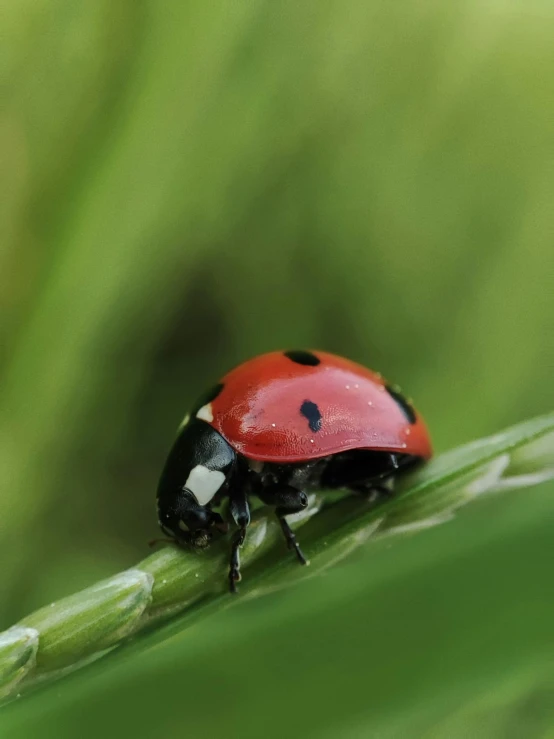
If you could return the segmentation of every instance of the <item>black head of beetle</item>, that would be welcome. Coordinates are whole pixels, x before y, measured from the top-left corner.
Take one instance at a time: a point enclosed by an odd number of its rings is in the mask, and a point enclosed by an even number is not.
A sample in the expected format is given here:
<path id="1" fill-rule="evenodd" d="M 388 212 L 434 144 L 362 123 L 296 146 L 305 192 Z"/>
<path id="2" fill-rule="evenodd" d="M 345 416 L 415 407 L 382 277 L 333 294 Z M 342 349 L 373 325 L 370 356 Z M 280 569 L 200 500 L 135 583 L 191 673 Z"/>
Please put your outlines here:
<path id="1" fill-rule="evenodd" d="M 158 486 L 158 510 L 160 526 L 165 533 L 179 542 L 201 547 L 206 546 L 215 532 L 225 530 L 221 516 L 211 509 L 213 505 L 219 503 L 223 495 L 227 491 L 236 468 L 236 453 L 217 431 L 206 423 L 196 419 L 184 426 L 170 452 Z"/>

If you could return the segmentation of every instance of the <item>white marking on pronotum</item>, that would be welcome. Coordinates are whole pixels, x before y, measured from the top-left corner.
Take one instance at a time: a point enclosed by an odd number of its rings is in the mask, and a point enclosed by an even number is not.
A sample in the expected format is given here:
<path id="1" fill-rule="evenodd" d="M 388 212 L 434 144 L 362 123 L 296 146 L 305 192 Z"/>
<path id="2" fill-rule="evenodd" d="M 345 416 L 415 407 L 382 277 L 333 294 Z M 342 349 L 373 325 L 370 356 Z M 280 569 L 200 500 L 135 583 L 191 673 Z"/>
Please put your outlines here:
<path id="1" fill-rule="evenodd" d="M 200 408 L 196 414 L 196 418 L 202 420 L 209 422 L 213 422 L 213 412 L 211 403 L 208 403 Z"/>
<path id="2" fill-rule="evenodd" d="M 185 483 L 185 488 L 191 491 L 200 505 L 206 505 L 213 497 L 225 480 L 225 474 L 217 470 L 211 470 L 204 466 L 199 464 L 192 469 Z"/>
<path id="3" fill-rule="evenodd" d="M 254 472 L 260 473 L 262 472 L 264 465 L 263 461 L 262 461 L 251 459 L 247 461 L 249 466 Z"/>

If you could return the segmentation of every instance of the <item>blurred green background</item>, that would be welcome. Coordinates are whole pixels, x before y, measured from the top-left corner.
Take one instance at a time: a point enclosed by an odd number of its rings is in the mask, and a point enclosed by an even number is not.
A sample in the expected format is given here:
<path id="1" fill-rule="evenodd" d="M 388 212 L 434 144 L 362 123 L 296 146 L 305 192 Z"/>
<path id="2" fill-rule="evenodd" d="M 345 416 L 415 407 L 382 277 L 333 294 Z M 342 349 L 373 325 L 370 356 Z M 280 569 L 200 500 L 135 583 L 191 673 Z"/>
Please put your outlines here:
<path id="1" fill-rule="evenodd" d="M 0 628 L 5 628 L 28 611 L 129 566 L 145 556 L 147 540 L 157 534 L 154 498 L 158 475 L 177 426 L 195 395 L 232 365 L 256 353 L 277 348 L 312 347 L 338 352 L 375 368 L 402 385 L 426 416 L 438 451 L 552 409 L 554 354 L 554 8 L 547 2 L 363 2 L 359 0 L 200 2 L 165 0 L 14 0 L 2 4 L 0 220 Z M 540 505 L 536 519 L 553 521 L 554 509 Z"/>

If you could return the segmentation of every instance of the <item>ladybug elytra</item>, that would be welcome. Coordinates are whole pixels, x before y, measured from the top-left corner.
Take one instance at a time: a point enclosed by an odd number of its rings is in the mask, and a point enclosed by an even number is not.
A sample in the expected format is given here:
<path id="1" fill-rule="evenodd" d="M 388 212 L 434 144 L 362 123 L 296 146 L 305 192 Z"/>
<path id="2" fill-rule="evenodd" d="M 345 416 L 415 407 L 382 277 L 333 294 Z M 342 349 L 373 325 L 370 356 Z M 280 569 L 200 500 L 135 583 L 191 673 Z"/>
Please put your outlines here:
<path id="1" fill-rule="evenodd" d="M 383 484 L 399 473 L 432 455 L 431 442 L 424 421 L 396 387 L 390 385 L 378 374 L 354 362 L 326 352 L 297 350 L 264 354 L 239 365 L 202 397 L 182 423 L 164 468 L 158 488 L 158 512 L 161 529 L 178 543 L 202 547 L 227 526 L 215 509 L 227 498 L 231 517 L 237 528 L 232 541 L 229 574 L 230 589 L 235 593 L 240 576 L 239 549 L 244 542 L 250 519 L 249 499 L 252 495 L 274 508 L 288 544 L 303 565 L 306 560 L 286 519 L 287 515 L 302 511 L 308 504 L 307 492 L 314 489 L 340 489 L 367 496 L 383 489 Z"/>

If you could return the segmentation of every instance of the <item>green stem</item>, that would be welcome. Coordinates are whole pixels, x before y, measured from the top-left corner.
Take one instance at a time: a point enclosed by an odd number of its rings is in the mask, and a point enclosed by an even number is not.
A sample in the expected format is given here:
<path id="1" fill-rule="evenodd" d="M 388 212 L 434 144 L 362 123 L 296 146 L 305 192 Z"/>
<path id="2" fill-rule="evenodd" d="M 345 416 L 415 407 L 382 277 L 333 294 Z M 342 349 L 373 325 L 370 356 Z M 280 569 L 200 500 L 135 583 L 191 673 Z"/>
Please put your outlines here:
<path id="1" fill-rule="evenodd" d="M 309 512 L 291 522 L 294 527 L 305 526 L 302 539 L 311 561 L 310 568 L 297 567 L 291 556 L 283 556 L 279 525 L 262 510 L 254 515 L 242 554 L 246 582 L 241 589 L 250 596 L 322 572 L 371 537 L 397 535 L 435 525 L 449 519 L 457 509 L 485 493 L 529 486 L 554 477 L 554 413 L 516 426 L 503 433 L 465 446 L 440 456 L 416 474 L 402 481 L 396 496 L 382 506 L 370 507 L 364 501 L 347 496 L 332 502 L 319 495 L 312 496 Z M 192 554 L 174 546 L 168 546 L 152 554 L 133 568 L 37 611 L 0 635 L 0 697 L 10 697 L 39 680 L 48 679 L 72 670 L 114 648 L 128 638 L 168 620 L 177 613 L 200 611 L 200 606 L 224 598 L 228 606 L 241 600 L 227 594 L 225 573 L 229 543 L 223 539 L 204 552 Z"/>

